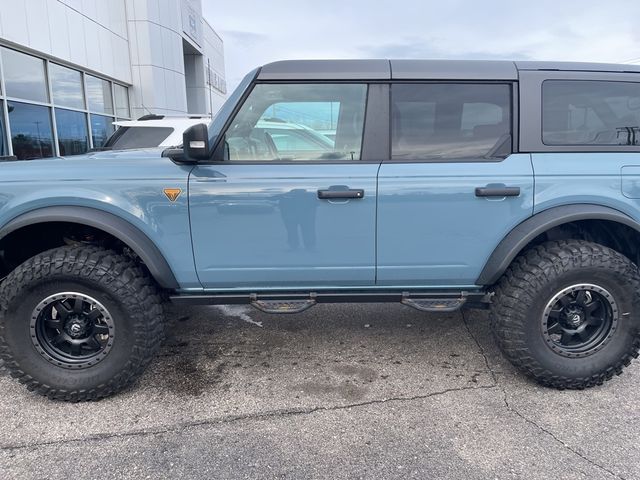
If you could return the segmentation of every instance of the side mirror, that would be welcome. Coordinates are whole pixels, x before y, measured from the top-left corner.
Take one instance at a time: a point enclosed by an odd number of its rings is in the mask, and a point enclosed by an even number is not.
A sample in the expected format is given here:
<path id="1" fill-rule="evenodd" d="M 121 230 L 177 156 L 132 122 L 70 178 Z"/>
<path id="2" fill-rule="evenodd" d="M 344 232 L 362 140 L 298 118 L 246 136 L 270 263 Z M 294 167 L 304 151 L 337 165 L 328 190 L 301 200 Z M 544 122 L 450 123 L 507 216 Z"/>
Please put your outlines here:
<path id="1" fill-rule="evenodd" d="M 183 134 L 183 147 L 184 157 L 190 160 L 206 160 L 210 158 L 210 149 L 208 131 L 207 125 L 203 123 L 189 127 Z"/>

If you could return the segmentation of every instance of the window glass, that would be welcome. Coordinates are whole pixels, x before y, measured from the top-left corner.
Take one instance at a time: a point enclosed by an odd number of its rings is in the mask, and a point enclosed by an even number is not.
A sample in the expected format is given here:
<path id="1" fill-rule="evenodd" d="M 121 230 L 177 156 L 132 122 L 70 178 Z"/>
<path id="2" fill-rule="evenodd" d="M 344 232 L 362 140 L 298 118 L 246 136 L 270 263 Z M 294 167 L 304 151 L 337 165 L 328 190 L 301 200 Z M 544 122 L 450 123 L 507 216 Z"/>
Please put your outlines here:
<path id="1" fill-rule="evenodd" d="M 464 158 L 471 159 L 498 157 L 504 156 L 511 152 L 511 91 L 509 85 L 491 84 L 397 84 L 392 87 L 392 158 L 399 160 L 430 160 Z"/>
<path id="2" fill-rule="evenodd" d="M 86 118 L 85 113 L 56 108 L 55 115 L 59 149 L 61 156 L 68 156 L 86 153 L 89 147 Z"/>
<path id="3" fill-rule="evenodd" d="M 49 63 L 49 73 L 51 78 L 53 102 L 55 105 L 79 109 L 85 109 L 81 72 L 55 64 Z"/>
<path id="4" fill-rule="evenodd" d="M 41 102 L 47 102 L 48 100 L 46 76 L 45 75 L 44 60 L 9 49 L 3 47 L 2 52 L 2 57 L 4 69 L 6 96 Z"/>
<path id="5" fill-rule="evenodd" d="M 101 113 L 113 114 L 113 105 L 110 82 L 90 75 L 86 75 L 86 85 L 89 110 Z"/>
<path id="6" fill-rule="evenodd" d="M 174 129 L 170 127 L 120 127 L 105 145 L 115 150 L 122 149 L 149 148 L 157 147 L 173 133 Z"/>
<path id="7" fill-rule="evenodd" d="M 543 103 L 542 137 L 545 144 L 550 145 L 640 145 L 640 83 L 625 82 L 549 80 L 544 82 L 542 87 Z"/>
<path id="8" fill-rule="evenodd" d="M 16 102 L 8 102 L 9 119 L 11 130 L 11 138 L 14 154 L 19 159 L 32 159 L 53 156 L 53 137 L 50 113 L 50 109 L 47 107 Z"/>
<path id="9" fill-rule="evenodd" d="M 127 87 L 122 86 L 114 83 L 115 102 L 116 108 L 116 116 L 119 118 L 130 118 L 130 113 L 129 106 L 128 91 Z"/>
<path id="10" fill-rule="evenodd" d="M 4 106 L 2 100 L 0 100 L 0 156 L 8 155 L 8 148 L 6 142 L 6 130 L 4 124 L 4 112 L 3 108 Z"/>
<path id="11" fill-rule="evenodd" d="M 113 124 L 115 118 L 92 114 L 90 115 L 91 123 L 91 132 L 94 149 L 103 147 L 108 139 L 114 131 L 114 127 Z"/>
<path id="12" fill-rule="evenodd" d="M 225 135 L 225 154 L 229 160 L 255 161 L 286 160 L 294 161 L 315 160 L 360 160 L 366 96 L 366 85 L 346 84 L 258 84 L 253 90 L 234 119 Z"/>

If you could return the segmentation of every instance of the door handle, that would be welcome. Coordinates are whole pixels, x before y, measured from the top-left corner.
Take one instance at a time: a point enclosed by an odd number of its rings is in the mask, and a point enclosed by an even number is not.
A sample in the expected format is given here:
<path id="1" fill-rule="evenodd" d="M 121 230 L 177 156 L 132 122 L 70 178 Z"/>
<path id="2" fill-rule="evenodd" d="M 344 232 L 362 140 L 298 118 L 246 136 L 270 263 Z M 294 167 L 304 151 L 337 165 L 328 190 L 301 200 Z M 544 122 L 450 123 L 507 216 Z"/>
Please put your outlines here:
<path id="1" fill-rule="evenodd" d="M 359 199 L 364 197 L 364 189 L 320 189 L 316 192 L 319 199 Z"/>
<path id="2" fill-rule="evenodd" d="M 477 187 L 475 190 L 475 195 L 478 197 L 511 197 L 520 195 L 520 187 L 505 187 Z"/>

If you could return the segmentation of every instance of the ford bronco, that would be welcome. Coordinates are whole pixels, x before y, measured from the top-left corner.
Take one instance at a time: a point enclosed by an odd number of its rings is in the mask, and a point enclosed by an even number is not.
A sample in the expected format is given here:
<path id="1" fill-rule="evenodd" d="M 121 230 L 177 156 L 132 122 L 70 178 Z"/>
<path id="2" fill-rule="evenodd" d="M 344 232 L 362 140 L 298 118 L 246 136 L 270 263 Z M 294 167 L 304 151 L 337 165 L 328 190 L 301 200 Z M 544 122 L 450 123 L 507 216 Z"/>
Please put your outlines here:
<path id="1" fill-rule="evenodd" d="M 446 312 L 465 307 L 488 307 L 496 339 L 507 358 L 525 373 L 546 386 L 579 389 L 604 383 L 632 361 L 640 346 L 640 66 L 605 64 L 487 61 L 345 60 L 341 61 L 285 61 L 268 64 L 248 74 L 209 125 L 197 124 L 185 131 L 182 146 L 164 149 L 106 151 L 75 158 L 1 162 L 0 174 L 0 354 L 8 371 L 31 390 L 55 399 L 77 401 L 103 398 L 131 384 L 149 363 L 163 338 L 164 304 L 250 304 L 269 313 L 297 313 L 320 302 L 398 302 L 428 312 Z"/>

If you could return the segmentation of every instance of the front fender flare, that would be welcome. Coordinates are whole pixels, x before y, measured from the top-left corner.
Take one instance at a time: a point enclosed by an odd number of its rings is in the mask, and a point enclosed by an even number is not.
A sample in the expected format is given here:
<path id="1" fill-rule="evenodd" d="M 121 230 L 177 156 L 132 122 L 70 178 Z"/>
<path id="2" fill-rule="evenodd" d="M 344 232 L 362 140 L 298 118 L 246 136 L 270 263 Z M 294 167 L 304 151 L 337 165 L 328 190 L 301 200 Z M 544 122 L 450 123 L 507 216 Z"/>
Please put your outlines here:
<path id="1" fill-rule="evenodd" d="M 119 239 L 136 253 L 148 268 L 151 274 L 161 287 L 169 289 L 178 289 L 178 283 L 168 263 L 156 245 L 143 232 L 126 220 L 108 212 L 94 208 L 77 206 L 54 206 L 41 208 L 24 213 L 11 220 L 0 229 L 0 241 L 12 232 L 29 225 L 50 222 L 70 222 L 90 226 L 104 231 Z"/>
<path id="2" fill-rule="evenodd" d="M 496 283 L 514 259 L 526 245 L 539 235 L 556 226 L 579 220 L 608 220 L 627 225 L 640 233 L 640 224 L 627 215 L 615 209 L 599 205 L 587 204 L 573 204 L 550 208 L 534 215 L 513 228 L 496 247 L 486 263 L 475 284 L 484 286 Z"/>

